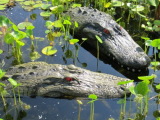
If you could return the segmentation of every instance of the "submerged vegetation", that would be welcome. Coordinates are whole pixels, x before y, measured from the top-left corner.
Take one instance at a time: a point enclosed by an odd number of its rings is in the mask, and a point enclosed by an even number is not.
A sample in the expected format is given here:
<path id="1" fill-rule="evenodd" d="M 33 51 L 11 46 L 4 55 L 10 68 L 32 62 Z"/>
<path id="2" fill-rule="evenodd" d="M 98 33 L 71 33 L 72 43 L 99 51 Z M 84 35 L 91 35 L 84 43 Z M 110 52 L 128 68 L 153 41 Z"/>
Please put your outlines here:
<path id="1" fill-rule="evenodd" d="M 55 39 L 58 39 L 58 43 L 61 47 L 64 54 L 62 57 L 64 63 L 67 63 L 67 59 L 73 58 L 73 64 L 77 60 L 83 67 L 87 67 L 87 63 L 81 63 L 78 58 L 79 50 L 82 44 L 88 38 L 83 38 L 81 42 L 79 39 L 74 38 L 74 30 L 79 27 L 77 22 L 75 20 L 74 29 L 72 32 L 72 37 L 70 34 L 70 28 L 71 24 L 69 15 L 65 18 L 61 16 L 61 13 L 69 8 L 79 6 L 92 6 L 115 17 L 120 25 L 125 28 L 130 30 L 130 32 L 135 39 L 139 39 L 141 37 L 142 41 L 137 41 L 142 44 L 145 40 L 145 52 L 149 52 L 149 48 L 153 48 L 153 59 L 152 63 L 154 71 L 158 70 L 159 64 L 160 55 L 159 51 L 160 47 L 160 39 L 157 37 L 160 31 L 160 20 L 159 15 L 160 7 L 159 0 L 110 0 L 81 0 L 77 2 L 76 0 L 12 0 L 4 0 L 0 2 L 0 10 L 5 10 L 9 9 L 15 5 L 15 4 L 19 4 L 23 9 L 27 11 L 31 11 L 35 9 L 40 9 L 41 11 L 40 15 L 45 21 L 46 19 L 45 26 L 48 29 L 44 31 L 47 37 L 47 45 L 40 51 L 45 55 L 49 56 L 55 54 L 58 50 L 55 45 Z M 17 25 L 10 19 L 4 15 L 0 15 L 0 29 L 1 27 L 0 35 L 1 39 L 0 44 L 0 55 L 6 52 L 2 46 L 4 40 L 6 46 L 13 48 L 6 51 L 14 58 L 14 64 L 18 64 L 23 63 L 22 51 L 22 47 L 26 45 L 23 39 L 30 39 L 30 50 L 31 48 L 30 59 L 33 61 L 40 57 L 40 53 L 37 52 L 37 41 L 34 35 L 34 26 L 31 22 L 27 21 L 22 22 Z M 149 111 L 148 103 L 151 98 L 150 94 L 154 88 L 155 91 L 160 89 L 159 83 L 155 83 L 153 75 L 151 76 L 147 76 L 139 77 L 139 79 L 144 81 L 138 83 L 137 85 L 130 88 L 131 93 L 136 97 L 133 100 L 137 106 L 137 110 L 134 116 L 131 116 L 131 111 L 129 111 L 129 115 L 127 118 L 126 109 L 126 104 L 127 96 L 125 95 L 124 99 L 121 99 L 116 103 L 121 104 L 120 118 L 119 116 L 119 120 L 126 119 L 133 119 L 138 120 L 145 119 Z M 94 105 L 94 101 L 98 100 L 96 96 L 92 94 L 88 97 L 93 100 L 87 103 L 91 103 L 90 114 L 90 120 L 94 120 L 94 110 L 96 109 Z M 9 93 L 2 87 L 7 85 L 0 83 L 0 91 L 5 110 L 7 110 L 7 104 L 4 96 Z M 16 97 L 14 89 L 18 89 L 19 83 L 10 78 L 9 80 L 13 86 L 14 104 L 17 105 Z M 102 40 L 96 35 L 97 41 L 97 65 L 98 67 L 99 55 L 99 42 L 102 43 Z M 81 107 L 82 103 L 81 101 L 77 100 L 79 107 L 78 120 L 80 120 Z M 18 94 L 19 102 L 23 107 L 31 108 L 28 106 L 20 100 L 20 94 Z M 153 97 L 158 101 L 157 106 L 159 105 L 160 92 Z M 29 18 L 34 21 L 38 15 L 33 13 Z M 129 24 L 133 24 L 136 19 L 138 22 L 133 28 L 129 29 Z M 0 69 L 0 79 L 6 73 Z M 154 117 L 158 120 L 160 119 L 158 108 L 158 113 Z M 55 19 L 48 19 L 54 14 Z M 136 26 L 138 30 L 131 30 L 135 28 Z M 24 114 L 25 114 L 25 111 L 19 111 Z M 126 82 L 122 82 L 121 84 L 126 84 Z M 42 38 L 38 38 L 39 40 Z M 124 105 L 122 108 L 122 104 Z"/>

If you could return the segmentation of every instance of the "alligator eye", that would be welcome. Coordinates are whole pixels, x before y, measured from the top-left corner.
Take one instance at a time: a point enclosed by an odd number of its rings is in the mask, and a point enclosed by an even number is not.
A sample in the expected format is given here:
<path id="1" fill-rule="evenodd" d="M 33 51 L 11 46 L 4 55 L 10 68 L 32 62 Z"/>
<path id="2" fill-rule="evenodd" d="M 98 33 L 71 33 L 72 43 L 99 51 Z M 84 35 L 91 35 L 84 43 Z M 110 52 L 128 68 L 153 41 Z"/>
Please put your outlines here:
<path id="1" fill-rule="evenodd" d="M 108 34 L 110 32 L 106 29 L 104 29 L 104 32 Z"/>
<path id="2" fill-rule="evenodd" d="M 72 81 L 74 79 L 69 77 L 68 77 L 64 78 L 68 81 Z"/>

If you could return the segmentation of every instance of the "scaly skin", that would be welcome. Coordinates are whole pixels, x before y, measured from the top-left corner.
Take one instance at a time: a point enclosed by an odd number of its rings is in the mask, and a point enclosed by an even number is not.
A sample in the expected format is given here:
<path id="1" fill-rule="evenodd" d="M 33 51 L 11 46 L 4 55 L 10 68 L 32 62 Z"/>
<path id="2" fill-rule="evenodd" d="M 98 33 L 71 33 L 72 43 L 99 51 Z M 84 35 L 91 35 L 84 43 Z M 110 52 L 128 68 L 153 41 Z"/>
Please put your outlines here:
<path id="1" fill-rule="evenodd" d="M 68 65 L 52 64 L 48 64 L 44 62 L 31 62 L 19 65 L 18 65 L 11 67 L 6 73 L 4 78 L 3 76 L 2 83 L 8 85 L 4 88 L 9 92 L 12 88 L 10 84 L 6 79 L 11 78 L 15 79 L 18 83 L 22 83 L 23 84 L 19 87 L 21 95 L 29 96 L 33 96 L 54 97 L 63 97 L 67 96 L 80 97 L 86 97 L 90 94 L 96 94 L 98 97 L 103 98 L 114 98 L 123 97 L 125 93 L 125 86 L 126 88 L 126 93 L 129 94 L 129 87 L 135 85 L 132 83 L 130 83 L 126 85 L 117 85 L 118 82 L 123 81 L 128 81 L 129 79 L 122 78 L 107 74 L 94 72 L 77 67 L 73 65 Z M 66 79 L 71 78 L 74 80 L 70 81 L 67 81 Z M 16 91 L 17 93 L 17 88 Z"/>
<path id="2" fill-rule="evenodd" d="M 72 8 L 65 12 L 64 11 L 64 16 L 70 15 L 70 20 L 72 24 L 70 28 L 73 31 L 75 21 L 79 24 L 78 28 L 75 28 L 74 31 L 75 36 L 83 38 L 88 38 L 87 42 L 92 46 L 95 48 L 97 47 L 97 40 L 94 35 L 98 35 L 102 40 L 103 42 L 101 45 L 99 42 L 100 53 L 102 53 L 108 56 L 113 58 L 113 60 L 117 60 L 117 61 L 121 66 L 133 71 L 138 70 L 140 73 L 140 71 L 147 68 L 150 64 L 150 59 L 145 53 L 142 49 L 131 37 L 127 32 L 127 31 L 114 21 L 111 16 L 103 12 L 101 12 L 96 9 L 85 7 L 75 7 L 77 8 Z"/>

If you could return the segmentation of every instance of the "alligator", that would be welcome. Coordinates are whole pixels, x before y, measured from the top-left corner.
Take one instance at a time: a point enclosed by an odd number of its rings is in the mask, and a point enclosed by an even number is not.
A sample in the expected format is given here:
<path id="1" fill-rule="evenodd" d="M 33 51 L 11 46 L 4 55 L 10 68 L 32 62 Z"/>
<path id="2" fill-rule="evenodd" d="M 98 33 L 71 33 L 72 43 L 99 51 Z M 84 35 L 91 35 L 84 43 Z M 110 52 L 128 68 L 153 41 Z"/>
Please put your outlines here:
<path id="1" fill-rule="evenodd" d="M 25 63 L 23 64 L 10 67 L 7 71 L 1 82 L 5 84 L 5 89 L 8 91 L 12 91 L 12 87 L 8 80 L 6 79 L 11 78 L 15 79 L 18 83 L 22 83 L 19 87 L 20 94 L 24 96 L 29 96 L 33 97 L 37 96 L 48 97 L 59 97 L 63 98 L 72 96 L 73 97 L 88 97 L 88 95 L 93 94 L 97 95 L 97 97 L 102 98 L 115 98 L 124 97 L 126 90 L 126 94 L 129 95 L 130 93 L 129 88 L 130 86 L 134 86 L 134 83 L 132 82 L 125 85 L 117 85 L 118 82 L 123 81 L 128 81 L 129 79 L 119 77 L 107 74 L 102 73 L 94 72 L 72 65 L 50 64 L 48 64 L 44 62 L 28 62 L 30 63 Z M 18 93 L 17 89 L 14 90 Z"/>
<path id="2" fill-rule="evenodd" d="M 64 19 L 66 16 L 66 20 L 70 15 L 71 27 L 70 25 L 71 33 L 74 31 L 74 33 L 75 37 L 82 38 L 89 38 L 86 42 L 96 49 L 97 45 L 97 40 L 95 36 L 97 35 L 98 36 L 102 39 L 103 43 L 98 45 L 100 49 L 99 51 L 105 55 L 110 57 L 117 62 L 120 66 L 132 71 L 139 71 L 139 72 L 145 69 L 147 69 L 150 64 L 150 59 L 145 53 L 141 47 L 135 42 L 127 32 L 127 31 L 114 21 L 112 17 L 109 15 L 103 12 L 97 10 L 90 7 L 78 7 L 74 8 L 71 8 L 63 13 Z M 78 27 L 75 28 L 75 20 L 78 24 Z"/>

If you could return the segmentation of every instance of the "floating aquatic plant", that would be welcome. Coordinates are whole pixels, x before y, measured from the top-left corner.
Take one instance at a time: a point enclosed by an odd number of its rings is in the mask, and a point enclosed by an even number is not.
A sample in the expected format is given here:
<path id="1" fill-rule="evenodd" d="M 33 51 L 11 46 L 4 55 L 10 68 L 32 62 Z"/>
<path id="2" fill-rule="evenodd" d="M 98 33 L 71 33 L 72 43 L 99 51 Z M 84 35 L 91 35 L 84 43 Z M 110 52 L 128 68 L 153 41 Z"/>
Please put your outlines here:
<path id="1" fill-rule="evenodd" d="M 91 104 L 90 113 L 90 120 L 93 120 L 94 118 L 94 102 L 98 100 L 96 95 L 95 94 L 91 94 L 87 97 L 91 99 L 93 99 L 86 104 L 90 104 L 89 103 Z"/>
<path id="2" fill-rule="evenodd" d="M 57 49 L 52 47 L 53 46 L 48 46 L 42 49 L 42 53 L 46 55 L 52 55 L 56 53 L 57 51 Z"/>

